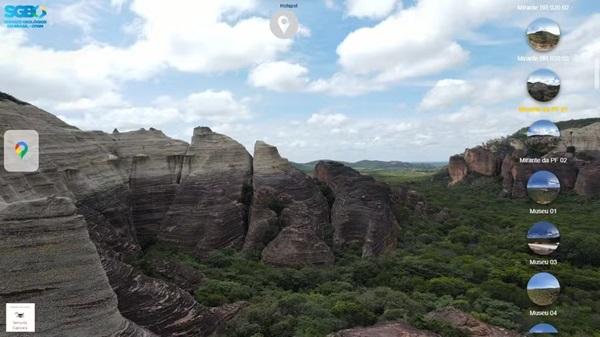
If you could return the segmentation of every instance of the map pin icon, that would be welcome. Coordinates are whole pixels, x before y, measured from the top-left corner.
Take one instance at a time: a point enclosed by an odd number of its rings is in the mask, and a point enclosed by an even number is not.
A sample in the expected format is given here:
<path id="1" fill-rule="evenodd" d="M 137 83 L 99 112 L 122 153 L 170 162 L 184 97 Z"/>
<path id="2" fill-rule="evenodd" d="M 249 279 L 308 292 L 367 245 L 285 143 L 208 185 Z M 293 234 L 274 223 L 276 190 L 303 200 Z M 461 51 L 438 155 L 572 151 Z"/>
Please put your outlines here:
<path id="1" fill-rule="evenodd" d="M 269 25 L 272 33 L 277 37 L 283 39 L 292 39 L 299 29 L 299 24 L 298 19 L 294 13 L 290 11 L 279 11 L 272 16 Z"/>
<path id="2" fill-rule="evenodd" d="M 278 23 L 280 30 L 284 33 L 282 34 L 286 34 L 290 26 L 290 23 L 288 17 L 284 15 L 280 15 L 278 19 Z"/>

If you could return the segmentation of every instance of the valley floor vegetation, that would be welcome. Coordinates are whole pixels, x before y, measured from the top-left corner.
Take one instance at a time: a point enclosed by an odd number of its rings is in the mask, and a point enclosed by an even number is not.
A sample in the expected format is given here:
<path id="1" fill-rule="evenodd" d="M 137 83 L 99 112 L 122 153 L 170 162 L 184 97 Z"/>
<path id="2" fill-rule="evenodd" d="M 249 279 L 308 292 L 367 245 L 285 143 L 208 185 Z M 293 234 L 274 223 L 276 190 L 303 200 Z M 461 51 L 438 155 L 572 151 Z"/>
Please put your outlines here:
<path id="1" fill-rule="evenodd" d="M 540 215 L 529 215 L 529 209 L 539 207 L 529 198 L 516 200 L 499 197 L 502 184 L 495 178 L 478 178 L 469 183 L 447 188 L 448 179 L 440 174 L 396 171 L 378 172 L 372 175 L 394 187 L 402 185 L 418 191 L 431 206 L 449 209 L 450 217 L 443 222 L 402 209 L 396 209 L 401 228 L 399 246 L 395 252 L 375 258 L 361 259 L 358 246 L 336 253 L 335 267 L 294 269 L 271 267 L 232 250 L 218 251 L 206 260 L 198 260 L 167 247 L 156 245 L 147 249 L 145 257 L 160 256 L 181 261 L 196 268 L 204 274 L 205 280 L 194 293 L 197 300 L 207 306 L 215 306 L 247 300 L 247 306 L 227 324 L 219 337 L 319 337 L 346 328 L 371 325 L 383 321 L 403 320 L 419 328 L 435 331 L 446 337 L 465 336 L 461 332 L 443 324 L 427 322 L 422 316 L 437 308 L 452 306 L 467 312 L 488 323 L 524 332 L 544 320 L 557 327 L 563 335 L 575 337 L 600 337 L 600 233 L 600 201 L 589 201 L 572 194 L 561 194 L 552 205 L 559 211 L 549 219 L 540 219 Z M 551 257 L 559 259 L 558 266 L 529 266 L 529 259 L 540 258 L 529 251 L 526 235 L 531 225 L 540 220 L 551 220 L 561 230 L 561 246 Z M 541 318 L 529 317 L 529 310 L 540 310 L 528 298 L 526 287 L 530 277 L 540 271 L 549 271 L 559 279 L 563 287 L 558 300 L 549 309 L 558 310 L 558 317 Z"/>

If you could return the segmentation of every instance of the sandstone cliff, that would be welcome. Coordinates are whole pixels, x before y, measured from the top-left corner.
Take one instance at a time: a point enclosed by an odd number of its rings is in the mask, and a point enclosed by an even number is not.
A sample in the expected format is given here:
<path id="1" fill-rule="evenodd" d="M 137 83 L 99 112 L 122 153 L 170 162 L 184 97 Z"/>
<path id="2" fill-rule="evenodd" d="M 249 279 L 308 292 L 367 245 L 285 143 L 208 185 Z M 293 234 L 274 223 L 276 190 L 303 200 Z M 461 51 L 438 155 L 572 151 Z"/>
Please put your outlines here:
<path id="1" fill-rule="evenodd" d="M 338 248 L 354 242 L 361 244 L 363 257 L 377 255 L 396 247 L 397 241 L 398 222 L 393 213 L 392 206 L 392 193 L 387 185 L 376 181 L 371 177 L 362 175 L 356 171 L 339 163 L 328 161 L 322 161 L 315 166 L 315 177 L 329 186 L 333 192 L 335 197 L 331 212 L 331 220 L 334 230 L 334 243 Z"/>
<path id="2" fill-rule="evenodd" d="M 40 170 L 34 173 L 9 173 L 0 169 L 0 254 L 1 264 L 0 295 L 10 301 L 52 303 L 38 311 L 41 330 L 49 336 L 209 336 L 239 311 L 243 304 L 212 308 L 203 307 L 190 295 L 204 279 L 194 268 L 161 258 L 148 260 L 153 278 L 129 263 L 144 254 L 144 249 L 158 242 L 174 246 L 203 258 L 216 249 L 231 247 L 260 252 L 263 262 L 278 266 L 330 265 L 334 262 L 333 250 L 325 243 L 333 225 L 337 247 L 354 240 L 361 242 L 364 256 L 380 254 L 396 246 L 397 223 L 391 211 L 392 197 L 388 187 L 339 164 L 329 163 L 320 167 L 320 178 L 334 190 L 337 203 L 332 211 L 317 181 L 296 169 L 280 156 L 276 148 L 260 142 L 255 145 L 255 159 L 235 140 L 202 127 L 195 129 L 191 144 L 170 138 L 155 129 L 119 132 L 82 131 L 35 107 L 0 92 L 0 138 L 7 129 L 35 129 L 40 135 Z"/>
<path id="3" fill-rule="evenodd" d="M 122 317 L 117 307 L 117 299 L 110 287 L 96 250 L 89 237 L 84 217 L 77 215 L 77 210 L 70 198 L 52 197 L 13 202 L 8 204 L 0 203 L 0 297 L 4 303 L 36 303 L 36 333 L 45 336 L 156 336 Z M 0 314 L 5 317 L 5 304 L 0 305 Z M 0 324 L 0 331 L 6 331 L 4 318 Z"/>
<path id="4" fill-rule="evenodd" d="M 241 246 L 244 237 L 247 209 L 246 204 L 251 183 L 252 167 L 252 158 L 242 145 L 226 136 L 213 132 L 208 128 L 195 128 L 192 143 L 187 152 L 187 156 L 176 193 L 175 197 L 162 223 L 160 240 L 173 243 L 180 247 L 187 248 L 202 256 L 215 249 Z"/>
<path id="5" fill-rule="evenodd" d="M 527 180 L 537 171 L 546 170 L 553 172 L 560 179 L 562 191 L 574 191 L 579 194 L 591 198 L 600 197 L 600 186 L 596 185 L 597 172 L 600 165 L 599 157 L 600 151 L 600 122 L 583 120 L 588 123 L 581 127 L 573 127 L 561 130 L 561 139 L 555 139 L 530 138 L 523 141 L 518 134 L 500 140 L 492 141 L 484 145 L 465 150 L 464 154 L 451 156 L 447 170 L 450 178 L 449 185 L 452 186 L 467 180 L 472 176 L 480 176 L 501 177 L 503 187 L 503 195 L 518 198 L 527 197 Z M 521 162 L 521 158 L 564 158 L 567 162 L 555 163 L 531 163 Z M 564 125 L 572 125 L 580 121 L 569 121 Z"/>
<path id="6" fill-rule="evenodd" d="M 286 160 L 281 158 L 276 148 L 262 142 L 256 142 L 255 147 L 253 169 L 253 194 L 249 222 L 248 234 L 244 246 L 245 251 L 262 250 L 262 258 L 265 263 L 285 266 L 320 265 L 333 263 L 334 258 L 332 252 L 323 240 L 325 229 L 329 225 L 329 210 L 327 201 L 313 180 L 294 167 Z"/>
<path id="7" fill-rule="evenodd" d="M 30 245 L 30 250 L 19 249 L 24 256 L 11 258 L 10 272 L 2 272 L 3 297 L 17 296 L 13 301 L 24 302 L 53 303 L 40 312 L 39 317 L 48 319 L 41 325 L 48 336 L 128 336 L 152 334 L 138 325 L 159 333 L 202 336 L 209 335 L 222 321 L 221 317 L 211 314 L 214 310 L 200 306 L 186 291 L 164 281 L 145 276 L 123 261 L 139 256 L 142 250 L 140 243 L 152 241 L 175 192 L 182 169 L 180 157 L 184 156 L 188 147 L 186 143 L 173 140 L 155 130 L 108 134 L 101 132 L 83 132 L 65 123 L 48 113 L 6 95 L 0 95 L 0 124 L 4 129 L 35 129 L 40 135 L 40 170 L 34 173 L 10 173 L 0 170 L 0 202 L 11 205 L 8 210 L 17 207 L 23 214 L 17 218 L 10 218 L 11 233 L 0 237 L 1 256 L 7 256 L 14 245 Z M 73 210 L 71 214 L 50 215 L 48 220 L 39 217 L 38 212 L 47 212 L 46 208 L 22 206 L 46 198 L 71 199 Z M 38 259 L 45 254 L 49 257 L 40 264 L 27 263 L 28 259 Z M 64 222 L 67 229 L 74 228 L 72 233 L 58 226 Z M 71 298 L 74 293 L 80 298 L 81 304 Z M 28 222 L 35 230 L 26 230 Z M 23 280 L 30 282 L 22 290 Z M 52 269 L 56 269 L 61 271 L 54 276 Z M 26 228 L 20 234 L 17 228 Z M 54 202 L 47 207 L 56 208 Z M 137 324 L 124 319 L 121 314 Z"/>

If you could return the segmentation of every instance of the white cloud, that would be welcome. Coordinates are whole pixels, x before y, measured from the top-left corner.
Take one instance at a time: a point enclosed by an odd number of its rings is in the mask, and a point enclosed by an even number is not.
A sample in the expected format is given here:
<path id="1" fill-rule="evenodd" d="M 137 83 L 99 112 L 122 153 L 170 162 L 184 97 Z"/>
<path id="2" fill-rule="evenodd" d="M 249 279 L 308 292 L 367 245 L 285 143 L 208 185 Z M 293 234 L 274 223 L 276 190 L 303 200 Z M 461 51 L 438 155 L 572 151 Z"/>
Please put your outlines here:
<path id="1" fill-rule="evenodd" d="M 444 79 L 437 82 L 425 95 L 419 105 L 422 110 L 448 109 L 460 104 L 467 106 L 477 105 L 482 106 L 492 106 L 503 103 L 512 102 L 515 108 L 519 105 L 531 106 L 536 104 L 528 95 L 526 91 L 526 82 L 531 71 L 542 66 L 523 63 L 510 68 L 487 68 L 473 71 L 463 79 Z M 600 39 L 589 37 L 594 36 L 592 32 L 600 29 L 600 13 L 590 17 L 561 38 L 559 46 L 553 51 L 545 54 L 549 56 L 560 56 L 569 55 L 572 59 L 568 62 L 554 62 L 550 68 L 561 77 L 561 90 L 559 96 L 552 101 L 552 105 L 570 107 L 573 114 L 583 117 L 588 116 L 584 111 L 595 104 L 595 99 L 584 99 L 585 104 L 581 103 L 582 93 L 593 88 L 593 67 L 594 61 L 600 54 Z M 530 55 L 539 55 L 531 50 Z"/>
<path id="2" fill-rule="evenodd" d="M 369 0 L 346 0 L 346 11 L 348 16 L 352 16 L 362 18 L 367 18 L 376 19 L 385 17 L 391 13 L 395 9 L 397 5 L 397 0 L 375 0 L 377 1 Z"/>
<path id="3" fill-rule="evenodd" d="M 342 81 L 350 94 L 360 94 L 368 91 L 381 89 L 405 80 L 436 74 L 464 63 L 468 58 L 469 54 L 457 41 L 461 35 L 465 35 L 485 22 L 510 14 L 515 5 L 508 1 L 486 0 L 421 0 L 414 6 L 398 11 L 372 27 L 362 27 L 350 33 L 337 47 L 338 61 L 342 69 L 330 78 L 320 79 L 313 85 L 313 90 L 335 94 L 346 94 L 339 91 L 340 78 L 353 80 Z M 358 84 L 358 88 L 351 88 L 352 83 Z M 455 10 L 460 7 L 460 11 Z"/>
<path id="4" fill-rule="evenodd" d="M 100 128 L 107 131 L 117 128 L 121 130 L 128 130 L 146 127 L 159 127 L 164 128 L 171 134 L 180 134 L 179 130 L 181 125 L 214 124 L 218 125 L 251 119 L 252 114 L 244 99 L 237 100 L 230 91 L 207 90 L 200 92 L 193 93 L 181 99 L 176 99 L 169 96 L 162 96 L 153 101 L 151 105 L 136 105 L 125 100 L 115 93 L 99 97 L 94 100 L 88 99 L 79 99 L 72 102 L 58 104 L 52 109 L 69 123 L 86 130 Z"/>
<path id="5" fill-rule="evenodd" d="M 346 73 L 337 73 L 326 79 L 318 79 L 310 82 L 306 89 L 310 92 L 321 93 L 326 93 L 338 96 L 353 96 L 375 91 L 383 90 L 386 87 L 378 83 L 375 83 L 368 78 L 345 74 Z"/>
<path id="6" fill-rule="evenodd" d="M 438 81 L 430 91 L 426 93 L 419 106 L 421 109 L 426 110 L 451 107 L 455 102 L 460 101 L 472 96 L 474 94 L 475 88 L 468 82 L 464 80 L 450 79 L 444 79 Z"/>
<path id="7" fill-rule="evenodd" d="M 284 91 L 302 91 L 308 82 L 307 73 L 308 75 L 308 69 L 298 64 L 281 61 L 276 62 L 269 62 L 261 64 L 252 70 L 249 75 L 249 83 L 256 87 L 263 87 L 272 90 L 281 92 Z"/>
<path id="8" fill-rule="evenodd" d="M 346 115 L 339 113 L 313 113 L 307 121 L 308 124 L 312 125 L 328 127 L 338 127 L 344 124 L 348 121 L 348 117 Z"/>
<path id="9" fill-rule="evenodd" d="M 115 8 L 118 10 L 116 11 L 121 11 L 121 10 L 123 6 L 128 0 L 110 0 L 110 5 Z"/>
<path id="10" fill-rule="evenodd" d="M 175 104 L 181 112 L 184 121 L 190 123 L 195 123 L 204 120 L 222 122 L 229 122 L 241 119 L 246 119 L 250 117 L 250 112 L 247 106 L 242 102 L 236 100 L 231 92 L 227 91 L 218 91 L 209 90 L 201 92 L 194 93 L 189 96 L 179 104 Z"/>
<path id="11" fill-rule="evenodd" d="M 181 71 L 198 72 L 216 72 L 234 70 L 247 67 L 255 64 L 273 60 L 277 54 L 286 51 L 293 41 L 276 38 L 269 29 L 269 22 L 268 18 L 250 17 L 239 18 L 255 9 L 257 5 L 253 0 L 192 1 L 176 0 L 165 2 L 154 2 L 150 3 L 140 0 L 134 0 L 131 6 L 132 11 L 145 20 L 143 31 L 146 43 L 153 45 L 154 55 L 158 54 L 169 65 Z"/>
<path id="12" fill-rule="evenodd" d="M 24 32 L 0 27 L 0 76 L 12 94 L 29 101 L 59 101 L 99 97 L 109 92 L 118 90 L 125 81 L 145 80 L 169 68 L 185 72 L 202 73 L 217 73 L 242 69 L 274 60 L 279 54 L 288 50 L 293 40 L 278 39 L 269 31 L 269 19 L 248 15 L 258 7 L 254 0 L 189 1 L 175 0 L 166 2 L 133 0 L 130 7 L 135 15 L 139 31 L 134 42 L 128 46 L 122 47 L 92 41 L 78 49 L 60 50 L 32 45 Z M 71 15 L 92 1 L 81 1 L 69 6 L 63 7 L 61 17 L 69 23 L 77 25 L 85 29 L 92 29 L 93 19 L 84 11 L 79 15 Z M 123 5 L 124 1 L 112 1 L 115 6 Z M 31 79 L 36 79 L 33 86 Z"/>
<path id="13" fill-rule="evenodd" d="M 60 6 L 54 12 L 54 20 L 60 23 L 77 26 L 87 33 L 90 32 L 100 16 L 98 12 L 102 6 L 100 2 L 96 0 L 81 0 L 76 2 Z"/>

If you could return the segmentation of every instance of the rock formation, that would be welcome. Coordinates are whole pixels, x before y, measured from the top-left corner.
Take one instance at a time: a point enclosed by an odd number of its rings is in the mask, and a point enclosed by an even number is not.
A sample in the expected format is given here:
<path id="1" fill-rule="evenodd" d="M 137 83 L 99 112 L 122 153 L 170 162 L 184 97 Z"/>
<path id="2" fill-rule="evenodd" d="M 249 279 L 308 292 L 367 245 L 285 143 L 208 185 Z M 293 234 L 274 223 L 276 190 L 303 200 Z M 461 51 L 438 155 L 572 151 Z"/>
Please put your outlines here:
<path id="1" fill-rule="evenodd" d="M 110 286 L 95 248 L 89 237 L 84 217 L 77 215 L 77 210 L 71 199 L 60 197 L 53 197 L 11 202 L 7 204 L 0 202 L 0 276 L 0 297 L 3 303 L 0 307 L 0 314 L 5 317 L 5 303 L 36 303 L 36 333 L 45 336 L 146 336 L 150 337 L 155 335 L 122 317 L 117 308 L 117 299 Z M 4 318 L 0 324 L 0 331 L 6 331 Z"/>
<path id="2" fill-rule="evenodd" d="M 354 328 L 340 331 L 334 334 L 329 335 L 328 337 L 442 337 L 435 333 L 417 329 L 403 322 L 391 322 L 389 323 L 381 323 L 372 327 L 358 328 Z"/>
<path id="3" fill-rule="evenodd" d="M 466 150 L 464 154 L 464 159 L 469 172 L 477 173 L 481 175 L 488 176 L 492 176 L 497 175 L 498 169 L 498 161 L 497 157 L 493 152 L 488 149 L 479 146 L 474 148 Z"/>
<path id="4" fill-rule="evenodd" d="M 276 148 L 260 141 L 255 144 L 253 167 L 253 196 L 250 211 L 248 232 L 244 247 L 246 251 L 262 251 L 262 258 L 264 262 L 275 265 L 288 266 L 315 265 L 332 264 L 334 259 L 332 252 L 323 240 L 325 230 L 329 225 L 329 210 L 327 201 L 314 181 L 303 173 L 294 167 L 286 160 L 281 158 Z"/>
<path id="5" fill-rule="evenodd" d="M 527 184 L 529 179 L 534 173 L 542 170 L 546 170 L 555 174 L 559 179 L 562 191 L 570 191 L 574 188 L 578 173 L 578 169 L 573 159 L 564 164 L 527 164 L 519 163 L 516 158 L 507 157 L 503 162 L 503 170 L 501 174 L 503 178 L 503 184 L 506 194 L 515 197 L 523 197 L 527 196 Z"/>
<path id="6" fill-rule="evenodd" d="M 578 152 L 584 152 L 600 160 L 600 122 L 596 122 L 579 128 L 568 128 L 561 131 L 561 142 L 556 150 L 563 152 L 566 152 L 568 147 L 573 147 Z"/>
<path id="7" fill-rule="evenodd" d="M 576 182 L 575 187 L 575 191 L 579 194 L 589 198 L 596 198 L 600 197 L 600 163 L 596 163 L 583 166 L 579 171 Z"/>
<path id="8" fill-rule="evenodd" d="M 160 230 L 161 223 L 175 196 L 184 162 L 187 158 L 185 155 L 188 148 L 187 143 L 169 138 L 161 132 L 156 130 L 142 130 L 120 133 L 114 131 L 110 138 L 114 139 L 111 159 L 129 185 L 132 224 L 136 231 L 136 236 L 140 244 L 144 246 L 155 242 Z"/>
<path id="9" fill-rule="evenodd" d="M 445 308 L 430 313 L 426 315 L 426 319 L 430 320 L 439 321 L 449 324 L 450 326 L 459 330 L 471 337 L 518 337 L 523 336 L 516 332 L 487 324 L 477 319 L 472 316 L 454 308 Z"/>
<path id="10" fill-rule="evenodd" d="M 425 317 L 426 320 L 433 321 L 438 321 L 458 330 L 470 337 L 518 337 L 523 336 L 516 332 L 499 327 L 487 324 L 459 310 L 450 307 L 441 309 L 428 313 Z M 371 327 L 362 327 L 342 330 L 328 336 L 329 337 L 442 337 L 432 332 L 417 329 L 402 321 L 380 323 Z"/>
<path id="11" fill-rule="evenodd" d="M 0 97 L 0 125 L 7 129 L 35 129 L 40 135 L 40 170 L 34 173 L 10 173 L 0 170 L 0 203 L 13 205 L 7 208 L 12 215 L 16 206 L 22 214 L 19 218 L 2 217 L 11 221 L 5 228 L 14 228 L 10 234 L 0 236 L 0 245 L 23 245 L 23 238 L 30 236 L 26 241 L 31 247 L 17 251 L 32 254 L 2 265 L 11 266 L 11 271 L 1 275 L 20 275 L 20 278 L 2 279 L 0 293 L 21 302 L 66 303 L 59 307 L 49 306 L 38 313 L 48 318 L 42 327 L 48 336 L 95 336 L 97 330 L 108 336 L 140 336 L 152 334 L 137 325 L 143 326 L 161 334 L 207 336 L 227 317 L 214 314 L 215 309 L 201 307 L 189 293 L 173 284 L 144 275 L 123 261 L 137 257 L 141 252 L 140 242 L 151 242 L 158 232 L 162 214 L 166 212 L 179 186 L 188 145 L 169 138 L 155 130 L 108 134 L 101 132 L 83 132 L 65 123 L 48 113 L 3 94 Z M 64 213 L 53 201 L 48 207 L 62 213 L 45 220 L 38 218 L 50 211 L 44 207 L 22 206 L 45 198 L 72 199 L 73 214 Z M 41 227 L 30 231 L 24 230 L 18 240 L 16 228 L 25 227 L 30 223 Z M 41 263 L 27 263 L 28 259 L 46 257 Z M 68 224 L 67 229 L 58 228 L 58 220 Z M 57 227 L 57 237 L 48 228 Z M 62 270 L 62 275 L 54 275 L 54 270 Z M 26 277 L 15 270 L 22 270 Z M 77 218 L 80 226 L 74 226 Z M 32 284 L 25 284 L 24 279 Z"/>
<path id="12" fill-rule="evenodd" d="M 448 168 L 448 173 L 450 177 L 450 185 L 454 185 L 464 180 L 468 174 L 468 169 L 467 165 L 463 156 L 457 155 L 453 155 L 455 156 L 450 157 Z"/>
<path id="13" fill-rule="evenodd" d="M 222 323 L 215 314 L 201 305 L 187 292 L 174 285 L 161 280 L 149 277 L 136 270 L 130 265 L 114 260 L 103 261 L 111 284 L 119 300 L 119 310 L 125 316 L 161 336 L 207 336 Z"/>
<path id="14" fill-rule="evenodd" d="M 337 162 L 321 161 L 315 166 L 315 177 L 330 187 L 336 197 L 331 212 L 331 220 L 334 230 L 334 245 L 342 247 L 353 242 L 358 242 L 362 247 L 362 256 L 373 256 L 395 248 L 397 243 L 397 237 L 398 223 L 393 213 L 390 188 L 385 184 L 377 182 L 371 177 L 365 176 L 352 169 Z"/>
<path id="15" fill-rule="evenodd" d="M 187 153 L 189 161 L 181 174 L 180 182 L 175 198 L 170 207 L 163 222 L 159 239 L 193 251 L 199 256 L 203 256 L 212 250 L 226 247 L 241 246 L 244 237 L 247 209 L 246 204 L 250 192 L 252 168 L 252 158 L 242 145 L 226 136 L 212 132 L 208 127 L 195 128 L 191 146 Z"/>
<path id="16" fill-rule="evenodd" d="M 175 258 L 162 256 L 147 256 L 146 259 L 147 266 L 150 271 L 151 276 L 156 276 L 163 280 L 167 281 L 192 294 L 204 281 L 204 275 L 194 267 L 182 262 Z"/>
<path id="17" fill-rule="evenodd" d="M 551 137 L 531 137 L 523 141 L 518 135 L 489 142 L 485 145 L 465 150 L 464 154 L 450 157 L 447 171 L 450 178 L 449 186 L 453 186 L 474 174 L 494 177 L 499 175 L 502 179 L 503 196 L 519 198 L 527 197 L 527 182 L 534 173 L 541 170 L 548 170 L 557 175 L 561 184 L 561 190 L 566 191 L 574 190 L 578 194 L 593 198 L 600 196 L 600 186 L 595 183 L 596 172 L 600 166 L 600 124 L 594 120 L 573 121 L 565 122 L 569 125 L 582 124 L 586 126 L 561 130 L 561 138 Z M 559 159 L 566 159 L 566 162 L 531 163 L 521 161 L 522 158 Z"/>

